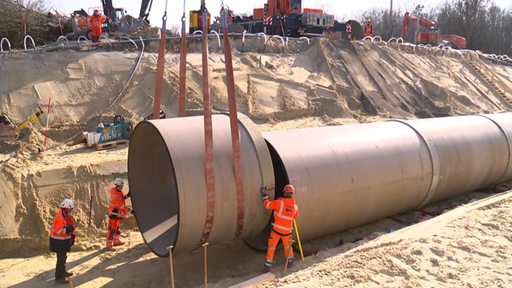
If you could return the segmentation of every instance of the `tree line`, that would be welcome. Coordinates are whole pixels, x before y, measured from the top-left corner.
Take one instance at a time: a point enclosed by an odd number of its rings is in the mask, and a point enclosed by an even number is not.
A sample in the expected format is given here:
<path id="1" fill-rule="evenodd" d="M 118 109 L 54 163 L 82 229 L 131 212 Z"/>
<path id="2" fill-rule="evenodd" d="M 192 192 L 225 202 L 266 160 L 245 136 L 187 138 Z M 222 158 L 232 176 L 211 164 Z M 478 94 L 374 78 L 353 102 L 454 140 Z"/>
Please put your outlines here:
<path id="1" fill-rule="evenodd" d="M 512 56 L 512 8 L 504 9 L 500 8 L 492 0 L 458 0 L 454 1 L 447 1 L 439 6 L 434 8 L 429 11 L 422 13 L 425 18 L 435 21 L 442 34 L 453 34 L 462 36 L 467 39 L 467 48 L 473 50 L 478 50 L 485 53 Z M 372 21 L 374 34 L 379 35 L 384 39 L 389 39 L 393 37 L 400 37 L 401 33 L 403 16 L 406 11 L 396 10 L 378 10 L 374 9 L 366 12 L 363 12 L 360 19 L 363 24 L 369 19 Z"/>

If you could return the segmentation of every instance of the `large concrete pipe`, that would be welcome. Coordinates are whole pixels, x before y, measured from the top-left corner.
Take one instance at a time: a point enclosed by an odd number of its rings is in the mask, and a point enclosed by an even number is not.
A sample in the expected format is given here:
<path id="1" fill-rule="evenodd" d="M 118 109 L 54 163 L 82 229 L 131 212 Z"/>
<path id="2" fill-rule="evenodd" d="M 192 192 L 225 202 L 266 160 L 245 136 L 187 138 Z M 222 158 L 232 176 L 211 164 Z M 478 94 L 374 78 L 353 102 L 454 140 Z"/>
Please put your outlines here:
<path id="1" fill-rule="evenodd" d="M 259 239 L 267 237 L 265 228 L 271 216 L 263 209 L 258 189 L 264 185 L 276 187 L 277 197 L 285 184 L 289 182 L 295 186 L 297 202 L 302 214 L 297 220 L 303 241 L 309 240 L 376 220 L 457 195 L 512 179 L 512 113 L 402 121 L 398 120 L 374 123 L 301 129 L 260 133 L 248 118 L 240 116 L 241 147 L 246 195 L 242 206 L 246 209 L 242 237 L 251 246 L 258 247 Z M 128 172 L 133 205 L 137 213 L 138 225 L 147 244 L 156 254 L 162 256 L 167 254 L 166 247 L 172 245 L 179 251 L 198 247 L 202 229 L 205 225 L 206 201 L 203 164 L 204 156 L 202 129 L 202 117 L 193 117 L 146 121 L 141 123 L 134 129 L 128 155 Z M 234 239 L 237 201 L 231 156 L 231 145 L 229 137 L 229 118 L 225 115 L 214 115 L 214 132 L 217 205 L 214 210 L 214 220 L 211 227 L 210 243 Z"/>
<path id="2" fill-rule="evenodd" d="M 138 124 L 134 130 L 130 142 L 128 160 L 128 174 L 133 207 L 136 212 L 138 225 L 145 241 L 153 252 L 161 257 L 168 254 L 167 247 L 173 245 L 177 252 L 196 248 L 205 243 L 200 243 L 207 213 L 213 213 L 213 222 L 205 224 L 212 228 L 207 242 L 212 243 L 234 238 L 239 234 L 241 239 L 256 237 L 266 226 L 270 214 L 261 208 L 261 198 L 257 188 L 264 183 L 270 187 L 274 185 L 274 175 L 271 161 L 265 141 L 253 123 L 243 115 L 239 116 L 239 124 L 242 163 L 245 195 L 243 227 L 243 232 L 237 234 L 237 201 L 232 156 L 230 124 L 228 115 L 213 115 L 213 128 L 215 168 L 215 208 L 207 210 L 207 201 L 204 166 L 205 156 L 203 125 L 203 117 L 186 117 L 145 121 Z"/>

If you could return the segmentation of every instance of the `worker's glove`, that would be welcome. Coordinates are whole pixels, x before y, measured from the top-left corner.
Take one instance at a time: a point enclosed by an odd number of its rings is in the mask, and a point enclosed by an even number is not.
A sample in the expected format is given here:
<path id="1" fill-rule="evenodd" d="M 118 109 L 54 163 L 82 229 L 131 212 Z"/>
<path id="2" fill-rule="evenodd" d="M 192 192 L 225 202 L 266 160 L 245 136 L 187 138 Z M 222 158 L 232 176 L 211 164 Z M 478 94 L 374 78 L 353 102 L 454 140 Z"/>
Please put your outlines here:
<path id="1" fill-rule="evenodd" d="M 261 196 L 262 194 L 263 199 L 268 199 L 268 196 L 267 187 L 265 186 L 261 188 L 260 190 Z"/>
<path id="2" fill-rule="evenodd" d="M 68 234 L 74 231 L 75 230 L 75 226 L 73 225 L 69 225 L 65 226 L 65 233 Z"/>
<path id="3" fill-rule="evenodd" d="M 125 195 L 125 199 L 127 199 L 131 197 L 131 192 L 130 191 Z"/>

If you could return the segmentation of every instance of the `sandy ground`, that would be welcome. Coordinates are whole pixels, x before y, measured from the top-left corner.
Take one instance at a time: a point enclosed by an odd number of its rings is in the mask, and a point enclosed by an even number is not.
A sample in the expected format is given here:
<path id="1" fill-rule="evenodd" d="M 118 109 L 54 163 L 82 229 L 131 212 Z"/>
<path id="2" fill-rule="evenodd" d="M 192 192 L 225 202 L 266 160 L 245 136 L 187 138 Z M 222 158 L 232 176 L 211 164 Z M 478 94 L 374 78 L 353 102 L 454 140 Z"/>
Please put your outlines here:
<path id="1" fill-rule="evenodd" d="M 0 287 L 53 287 L 55 257 L 48 252 L 48 230 L 59 203 L 63 197 L 71 197 L 77 203 L 78 239 L 68 259 L 68 268 L 77 274 L 71 279 L 75 287 L 169 287 L 171 282 L 169 258 L 157 258 L 145 245 L 132 217 L 121 224 L 126 244 L 114 252 L 102 250 L 106 228 L 106 206 L 109 186 L 115 177 L 127 177 L 127 146 L 98 151 L 78 143 L 81 131 L 93 131 L 99 121 L 111 122 L 114 115 L 122 115 L 136 124 L 152 111 L 157 54 L 124 48 L 122 52 L 99 48 L 93 50 L 40 52 L 0 55 L 0 110 L 18 124 L 35 112 L 39 103 L 45 113 L 25 130 L 20 140 L 4 140 L 0 142 L 0 220 Z M 376 121 L 397 118 L 410 119 L 508 111 L 511 107 L 512 66 L 473 52 L 441 50 L 388 44 L 319 41 L 292 43 L 284 49 L 277 40 L 269 40 L 268 44 L 235 41 L 234 62 L 238 109 L 255 121 L 262 131 Z M 508 185 L 503 184 L 356 228 L 303 244 L 308 256 L 284 274 L 279 265 L 283 263 L 281 251 L 276 254 L 277 265 L 273 271 L 278 279 L 261 287 L 510 287 L 512 283 L 510 210 L 512 202 Z M 229 287 L 262 274 L 263 253 L 249 248 L 240 240 L 208 246 L 208 287 Z M 204 285 L 204 250 L 173 256 L 174 277 L 177 287 L 199 287 Z M 166 54 L 162 103 L 168 118 L 177 116 L 179 55 L 175 53 L 176 44 L 170 43 L 171 53 Z M 202 108 L 201 59 L 191 42 L 187 63 L 187 114 L 199 114 Z M 223 53 L 213 40 L 210 55 L 211 89 L 215 112 L 225 112 L 227 108 Z M 37 149 L 47 149 L 41 156 Z M 51 112 L 46 114 L 49 100 Z"/>

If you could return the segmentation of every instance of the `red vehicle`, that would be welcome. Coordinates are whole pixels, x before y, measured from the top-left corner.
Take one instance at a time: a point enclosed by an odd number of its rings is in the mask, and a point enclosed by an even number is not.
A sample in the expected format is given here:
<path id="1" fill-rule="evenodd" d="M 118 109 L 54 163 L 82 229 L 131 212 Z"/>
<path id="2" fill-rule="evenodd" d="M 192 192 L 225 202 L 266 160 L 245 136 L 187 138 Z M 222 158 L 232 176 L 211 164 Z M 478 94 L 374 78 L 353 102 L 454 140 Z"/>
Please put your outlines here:
<path id="1" fill-rule="evenodd" d="M 334 28 L 335 24 L 334 15 L 326 14 L 320 9 L 302 8 L 302 0 L 268 0 L 261 8 L 255 8 L 252 15 L 248 16 L 235 16 L 230 13 L 228 22 L 235 24 L 249 33 L 256 33 L 263 32 L 269 35 L 278 35 L 292 37 L 308 36 L 315 37 L 320 37 L 324 36 Z M 190 12 L 190 33 L 196 30 L 201 30 L 201 22 L 202 16 L 200 10 Z"/>
<path id="2" fill-rule="evenodd" d="M 436 23 L 424 17 L 419 13 L 415 13 L 411 16 L 409 12 L 405 12 L 403 21 L 402 26 L 402 37 L 405 41 L 409 41 L 410 37 L 409 34 L 409 29 L 410 23 L 415 23 L 419 25 L 417 30 L 413 37 L 414 41 L 410 41 L 416 44 L 425 44 L 438 45 L 443 44 L 450 47 L 460 49 L 466 49 L 466 38 L 458 35 L 442 35 Z"/>

